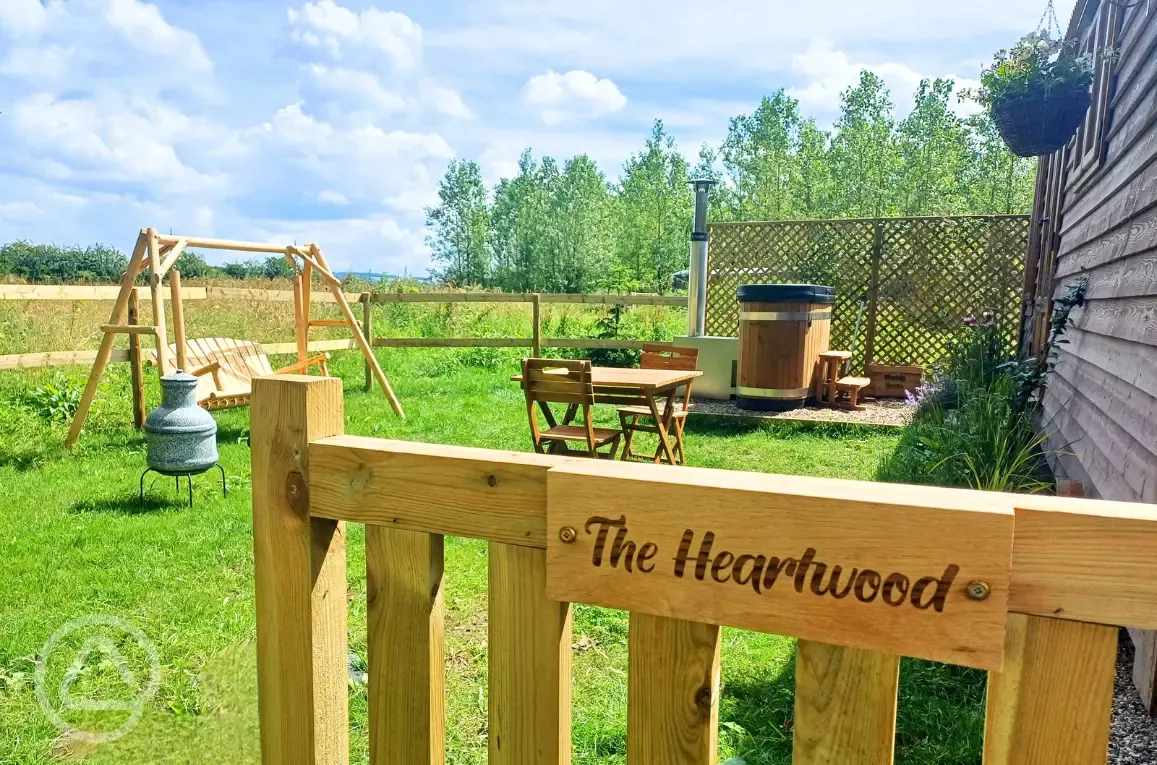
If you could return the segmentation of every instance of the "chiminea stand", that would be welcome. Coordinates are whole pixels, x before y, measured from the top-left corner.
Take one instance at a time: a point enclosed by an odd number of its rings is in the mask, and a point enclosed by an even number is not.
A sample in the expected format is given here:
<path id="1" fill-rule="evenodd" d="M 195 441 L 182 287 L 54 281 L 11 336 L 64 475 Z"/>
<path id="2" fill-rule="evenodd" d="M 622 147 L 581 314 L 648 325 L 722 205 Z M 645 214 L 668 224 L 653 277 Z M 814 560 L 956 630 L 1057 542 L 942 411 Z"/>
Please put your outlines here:
<path id="1" fill-rule="evenodd" d="M 139 504 L 142 508 L 144 504 L 144 478 L 151 472 L 175 478 L 177 491 L 179 492 L 180 478 L 186 477 L 188 485 L 189 507 L 192 508 L 193 504 L 192 477 L 207 472 L 215 467 L 221 472 L 222 497 L 227 498 L 226 474 L 220 463 L 215 463 L 210 467 L 193 471 L 179 471 L 159 470 L 149 467 L 140 475 Z"/>

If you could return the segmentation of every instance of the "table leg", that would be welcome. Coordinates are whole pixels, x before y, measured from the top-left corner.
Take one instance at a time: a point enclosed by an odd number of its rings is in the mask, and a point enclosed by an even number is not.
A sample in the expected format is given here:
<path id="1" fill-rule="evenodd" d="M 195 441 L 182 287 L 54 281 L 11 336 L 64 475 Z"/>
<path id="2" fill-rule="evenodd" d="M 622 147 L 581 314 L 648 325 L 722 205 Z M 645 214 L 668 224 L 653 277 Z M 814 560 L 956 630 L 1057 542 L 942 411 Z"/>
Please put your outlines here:
<path id="1" fill-rule="evenodd" d="M 545 420 L 550 428 L 553 428 L 557 426 L 557 422 L 547 403 L 541 400 L 537 402 Z"/>
<path id="2" fill-rule="evenodd" d="M 828 364 L 828 405 L 834 409 L 836 405 L 836 388 L 839 375 L 840 364 L 838 360 L 831 360 Z"/>
<path id="3" fill-rule="evenodd" d="M 570 425 L 576 417 L 578 410 L 578 404 L 569 404 L 563 419 L 563 425 Z"/>
<path id="4" fill-rule="evenodd" d="M 649 391 L 646 395 L 648 405 L 656 422 L 660 440 L 661 454 L 657 449 L 655 463 L 659 463 L 664 454 L 671 465 L 677 464 L 674 453 L 668 439 L 668 430 L 673 412 L 674 388 L 668 394 L 664 411 L 660 416 L 653 391 Z"/>

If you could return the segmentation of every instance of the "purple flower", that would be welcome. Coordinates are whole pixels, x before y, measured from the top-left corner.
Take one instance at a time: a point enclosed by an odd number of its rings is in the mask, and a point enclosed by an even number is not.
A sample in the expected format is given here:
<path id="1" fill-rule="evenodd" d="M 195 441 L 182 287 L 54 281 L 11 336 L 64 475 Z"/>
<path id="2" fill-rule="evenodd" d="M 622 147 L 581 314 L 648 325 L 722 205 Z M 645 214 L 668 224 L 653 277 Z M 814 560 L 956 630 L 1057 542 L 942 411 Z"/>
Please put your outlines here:
<path id="1" fill-rule="evenodd" d="M 963 323 L 965 326 L 975 328 L 979 326 L 978 322 L 977 322 L 973 316 L 969 315 L 963 318 Z"/>

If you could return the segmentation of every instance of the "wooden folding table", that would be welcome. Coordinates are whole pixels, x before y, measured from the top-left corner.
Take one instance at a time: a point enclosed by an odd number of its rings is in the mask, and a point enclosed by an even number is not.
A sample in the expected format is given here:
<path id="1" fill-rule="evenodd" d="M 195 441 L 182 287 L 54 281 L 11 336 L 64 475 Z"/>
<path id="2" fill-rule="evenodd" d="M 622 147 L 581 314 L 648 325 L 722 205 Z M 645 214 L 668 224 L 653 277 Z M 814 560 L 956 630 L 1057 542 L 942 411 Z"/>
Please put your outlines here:
<path id="1" fill-rule="evenodd" d="M 676 464 L 674 452 L 668 436 L 674 411 L 674 401 L 677 390 L 701 375 L 702 371 L 601 367 L 591 367 L 591 373 L 596 403 L 624 406 L 644 405 L 649 408 L 657 424 L 661 446 L 667 459 L 672 465 Z M 540 407 L 547 422 L 552 427 L 558 424 L 547 406 L 540 401 Z M 577 407 L 571 406 L 567 411 L 561 424 L 568 426 L 577 414 Z M 664 398 L 665 406 L 660 411 L 658 398 Z M 521 375 L 515 375 L 511 380 L 521 383 Z"/>

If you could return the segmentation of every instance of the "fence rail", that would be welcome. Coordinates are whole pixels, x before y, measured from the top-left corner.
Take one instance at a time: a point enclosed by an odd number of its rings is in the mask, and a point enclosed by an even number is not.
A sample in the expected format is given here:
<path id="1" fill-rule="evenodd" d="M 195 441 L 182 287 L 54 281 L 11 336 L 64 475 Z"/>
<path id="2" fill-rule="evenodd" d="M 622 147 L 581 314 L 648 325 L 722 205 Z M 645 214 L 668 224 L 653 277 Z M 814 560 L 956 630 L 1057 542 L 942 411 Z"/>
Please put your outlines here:
<path id="1" fill-rule="evenodd" d="M 709 264 L 706 334 L 732 336 L 738 333 L 739 311 L 735 292 L 741 283 L 813 283 L 833 286 L 837 293 L 831 330 L 833 347 L 851 348 L 861 301 L 866 309 L 856 356 L 856 364 L 878 363 L 927 366 L 941 359 L 965 316 L 991 310 L 1001 316 L 1003 337 L 1010 350 L 1015 349 L 1021 309 L 1024 263 L 1028 244 L 1029 216 L 958 216 L 809 221 L 709 223 Z"/>
<path id="2" fill-rule="evenodd" d="M 688 298 L 679 295 L 617 294 L 490 293 L 480 292 L 373 293 L 346 293 L 347 302 L 363 304 L 363 331 L 374 347 L 395 348 L 447 348 L 492 347 L 528 348 L 537 356 L 545 348 L 584 348 L 640 350 L 645 344 L 670 344 L 665 342 L 603 338 L 541 338 L 541 304 L 652 306 L 686 307 Z M 397 338 L 373 337 L 371 305 L 391 303 L 518 303 L 532 306 L 532 338 Z M 49 301 L 115 300 L 120 287 L 80 285 L 0 285 L 0 300 Z M 91 364 L 96 356 L 96 350 L 78 350 L 0 355 L 0 370 L 29 369 L 58 366 Z M 183 300 L 231 300 L 253 302 L 294 302 L 293 290 L 269 290 L 210 286 L 183 288 Z M 357 348 L 352 340 L 329 339 L 309 342 L 308 351 L 317 352 Z M 269 355 L 297 353 L 296 342 L 261 343 Z M 311 302 L 332 303 L 336 300 L 331 293 L 315 290 L 310 293 Z M 108 363 L 123 363 L 132 360 L 128 350 L 114 350 Z M 140 303 L 150 299 L 149 287 L 135 287 L 135 292 Z"/>
<path id="3" fill-rule="evenodd" d="M 893 760 L 900 655 L 939 659 L 989 670 L 984 765 L 1082 765 L 1106 761 L 1118 625 L 1157 626 L 1157 506 L 633 464 L 344 436 L 341 380 L 266 378 L 255 381 L 251 435 L 260 717 L 263 759 L 268 763 L 348 763 L 346 521 L 366 524 L 370 763 L 442 763 L 444 746 L 443 537 L 450 534 L 489 542 L 488 753 L 491 764 L 568 763 L 571 749 L 571 602 L 629 609 L 627 759 L 631 764 L 715 765 L 720 687 L 720 624 L 798 637 L 793 735 L 794 765 L 885 765 Z"/>

